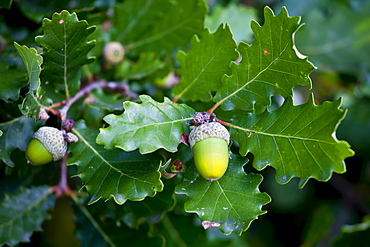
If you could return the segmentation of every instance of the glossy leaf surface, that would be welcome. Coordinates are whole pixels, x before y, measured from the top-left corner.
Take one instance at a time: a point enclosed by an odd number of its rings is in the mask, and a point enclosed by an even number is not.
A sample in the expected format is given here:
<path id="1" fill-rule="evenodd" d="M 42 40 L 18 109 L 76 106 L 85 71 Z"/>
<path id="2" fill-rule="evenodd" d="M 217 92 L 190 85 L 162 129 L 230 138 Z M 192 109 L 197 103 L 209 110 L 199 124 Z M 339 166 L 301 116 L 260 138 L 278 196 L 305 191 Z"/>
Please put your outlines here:
<path id="1" fill-rule="evenodd" d="M 269 165 L 277 169 L 276 178 L 279 183 L 287 183 L 291 178 L 296 177 L 301 178 L 299 186 L 303 187 L 309 178 L 314 178 L 320 181 L 326 181 L 331 177 L 332 172 L 341 173 L 346 171 L 344 159 L 354 155 L 353 151 L 349 147 L 348 143 L 344 141 L 338 141 L 335 136 L 335 131 L 338 125 L 345 115 L 345 111 L 339 109 L 341 99 L 334 102 L 325 102 L 321 105 L 315 105 L 312 96 L 306 104 L 293 106 L 291 98 L 287 98 L 283 105 L 275 111 L 271 112 L 267 111 L 258 115 L 254 114 L 250 114 L 233 119 L 232 122 L 235 126 L 230 129 L 231 137 L 240 143 L 240 154 L 245 155 L 250 151 L 254 156 L 254 167 L 260 171 Z"/>

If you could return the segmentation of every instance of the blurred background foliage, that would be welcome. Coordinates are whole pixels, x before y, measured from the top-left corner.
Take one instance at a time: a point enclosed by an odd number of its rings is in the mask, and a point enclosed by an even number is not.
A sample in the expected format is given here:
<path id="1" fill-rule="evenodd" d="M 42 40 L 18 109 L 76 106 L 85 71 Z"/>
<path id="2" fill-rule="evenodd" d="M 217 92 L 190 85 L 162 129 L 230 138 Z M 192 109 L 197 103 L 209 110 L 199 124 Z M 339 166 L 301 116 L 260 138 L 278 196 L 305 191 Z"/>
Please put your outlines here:
<path id="1" fill-rule="evenodd" d="M 370 235 L 370 52 L 370 0 L 315 0 L 307 1 L 285 0 L 208 0 L 209 12 L 205 23 L 213 32 L 220 22 L 229 22 L 237 41 L 253 42 L 253 35 L 249 27 L 250 20 L 254 19 L 261 23 L 263 7 L 267 5 L 274 9 L 275 13 L 279 13 L 282 6 L 286 6 L 291 16 L 301 16 L 304 25 L 296 34 L 296 46 L 317 68 L 311 76 L 317 104 L 343 97 L 343 109 L 348 109 L 347 115 L 337 130 L 337 137 L 348 141 L 357 155 L 346 160 L 347 171 L 344 175 L 333 174 L 332 179 L 325 183 L 312 180 L 302 189 L 298 189 L 297 179 L 285 185 L 278 185 L 273 177 L 275 173 L 271 167 L 261 172 L 265 178 L 260 191 L 268 191 L 273 201 L 264 208 L 270 212 L 254 222 L 249 230 L 240 237 L 235 235 L 225 236 L 214 229 L 204 231 L 194 215 L 184 213 L 176 207 L 157 229 L 149 229 L 148 225 L 141 225 L 138 230 L 159 232 L 168 237 L 167 246 L 305 246 L 368 246 Z M 32 47 L 36 45 L 33 37 L 40 34 L 41 20 L 64 9 L 77 12 L 80 20 L 87 20 L 90 24 L 103 28 L 117 0 L 81 0 L 77 1 L 37 0 L 0 0 L 0 77 L 4 80 L 15 77 L 9 73 L 17 73 L 19 77 L 16 83 L 26 83 L 26 76 L 20 56 L 15 56 L 13 41 Z M 115 214 L 116 207 L 112 201 L 106 203 L 100 202 L 86 208 L 79 207 L 60 197 L 56 204 L 52 219 L 44 224 L 44 231 L 33 236 L 33 244 L 38 242 L 42 246 L 100 246 L 103 240 L 87 222 L 85 209 L 99 221 L 108 216 L 98 213 Z M 102 103 L 95 106 L 88 104 L 83 112 L 100 117 L 104 115 L 102 105 L 106 99 L 101 95 Z M 2 181 L 0 189 L 8 191 L 12 184 L 2 178 L 9 171 L 2 163 L 1 168 Z M 304 102 L 309 92 L 306 88 L 297 88 L 296 93 L 296 102 Z M 6 108 L 1 101 L 1 121 L 12 118 L 12 110 Z M 72 235 L 77 227 L 76 237 L 83 234 L 90 237 L 80 242 Z M 94 33 L 94 38 L 105 41 L 104 31 Z M 115 222 L 104 221 L 104 226 L 114 231 Z M 131 234 L 140 238 L 140 234 L 128 229 L 124 236 Z M 159 238 L 150 238 L 151 243 L 164 241 Z M 98 125 L 93 118 L 87 120 L 93 126 Z M 103 47 L 98 42 L 92 53 Z M 94 64 L 90 68 L 94 74 Z M 354 243 L 358 238 L 363 241 Z M 182 202 L 179 196 L 178 205 Z"/>

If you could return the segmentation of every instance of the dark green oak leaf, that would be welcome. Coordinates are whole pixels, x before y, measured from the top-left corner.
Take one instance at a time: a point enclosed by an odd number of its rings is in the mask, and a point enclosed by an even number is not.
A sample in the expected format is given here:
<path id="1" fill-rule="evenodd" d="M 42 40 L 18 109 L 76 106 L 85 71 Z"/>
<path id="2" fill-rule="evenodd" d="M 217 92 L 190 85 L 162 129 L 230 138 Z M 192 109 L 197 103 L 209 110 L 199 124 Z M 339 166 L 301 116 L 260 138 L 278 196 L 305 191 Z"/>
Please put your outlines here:
<path id="1" fill-rule="evenodd" d="M 251 26 L 255 36 L 254 43 L 250 45 L 242 42 L 239 45 L 238 50 L 242 57 L 241 62 L 232 64 L 232 74 L 224 77 L 222 87 L 217 93 L 214 99 L 217 102 L 215 107 L 221 105 L 224 110 L 244 109 L 242 110 L 253 109 L 258 106 L 269 106 L 271 96 L 278 94 L 284 97 L 291 96 L 293 88 L 298 85 L 306 86 L 311 89 L 311 82 L 309 75 L 314 67 L 309 61 L 298 52 L 294 44 L 294 34 L 301 26 L 299 17 L 289 17 L 287 10 L 283 7 L 280 14 L 275 16 L 273 12 L 269 7 L 265 7 L 264 11 L 265 21 L 263 27 L 253 20 Z"/>
<path id="2" fill-rule="evenodd" d="M 51 189 L 47 186 L 41 186 L 30 188 L 25 189 L 23 188 L 18 192 L 11 195 L 5 195 L 5 198 L 0 203 L 0 245 L 6 244 L 13 247 L 21 242 L 30 242 L 30 238 L 34 231 L 42 231 L 41 227 L 44 220 L 50 218 L 48 211 L 54 207 L 55 197 Z"/>
<path id="3" fill-rule="evenodd" d="M 44 59 L 43 67 L 41 77 L 43 83 L 42 87 L 48 95 L 58 99 L 64 100 L 74 95 L 80 89 L 80 67 L 93 61 L 93 58 L 88 58 L 88 52 L 95 46 L 95 41 L 87 41 L 87 37 L 95 30 L 95 26 L 88 26 L 87 22 L 78 20 L 76 13 L 70 14 L 68 11 L 64 10 L 59 13 L 54 13 L 51 20 L 46 18 L 42 21 L 43 35 L 36 36 L 36 41 L 43 49 L 42 55 Z M 61 93 L 65 95 L 57 95 Z"/>
<path id="4" fill-rule="evenodd" d="M 228 169 L 223 177 L 215 181 L 208 181 L 199 175 L 192 160 L 186 164 L 184 179 L 176 188 L 176 194 L 186 194 L 189 199 L 185 204 L 185 211 L 197 213 L 202 221 L 202 225 L 206 228 L 211 227 L 217 227 L 226 234 L 234 232 L 240 235 L 249 228 L 252 221 L 258 218 L 258 216 L 267 212 L 261 210 L 262 206 L 270 202 L 270 197 L 265 193 L 261 193 L 258 188 L 259 185 L 262 181 L 262 176 L 259 174 L 246 174 L 242 168 L 248 160 L 243 157 L 232 154 L 230 154 L 230 160 Z"/>
<path id="5" fill-rule="evenodd" d="M 236 50 L 236 44 L 228 25 L 220 25 L 216 32 L 211 33 L 207 28 L 199 40 L 198 36 L 194 36 L 191 42 L 191 47 L 187 53 L 180 51 L 177 56 L 177 57 L 181 65 L 182 76 L 180 81 L 174 88 L 175 99 L 180 98 L 190 99 L 194 101 L 197 100 L 208 101 L 212 99 L 212 95 L 211 92 L 214 92 L 221 88 L 223 75 L 231 72 L 230 67 L 230 63 L 238 58 L 238 53 Z"/>
<path id="6" fill-rule="evenodd" d="M 347 142 L 343 141 L 338 141 L 335 136 L 336 128 L 344 117 L 346 112 L 340 109 L 341 99 L 334 102 L 325 102 L 321 105 L 315 105 L 313 96 L 312 94 L 309 100 L 306 104 L 294 106 L 291 97 L 288 97 L 282 106 L 278 109 L 272 112 L 266 111 L 260 115 L 253 114 L 249 114 L 232 119 L 231 122 L 234 126 L 230 130 L 231 137 L 237 141 L 240 145 L 240 154 L 245 155 L 250 151 L 254 156 L 254 160 L 253 164 L 256 169 L 261 170 L 270 165 L 276 169 L 276 178 L 279 183 L 288 183 L 292 177 L 300 177 L 299 187 L 303 187 L 310 178 L 314 178 L 320 181 L 326 181 L 331 177 L 332 172 L 343 173 L 346 171 L 344 159 L 354 155 Z"/>
<path id="7" fill-rule="evenodd" d="M 111 148 L 116 147 L 128 151 L 139 149 L 140 153 L 150 153 L 162 148 L 170 152 L 176 152 L 182 134 L 189 132 L 189 128 L 187 124 L 195 113 L 195 110 L 184 104 L 179 104 L 171 102 L 168 98 L 164 98 L 164 103 L 154 101 L 149 95 L 140 95 L 142 103 L 140 104 L 129 101 L 123 103 L 125 111 L 120 115 L 109 114 L 104 119 L 110 126 L 106 128 L 101 128 L 97 139 L 97 143 L 104 144 L 105 148 Z"/>
<path id="8" fill-rule="evenodd" d="M 142 155 L 138 151 L 130 152 L 125 152 L 119 149 L 106 149 L 95 142 L 98 130 L 87 128 L 84 122 L 80 121 L 76 125 L 72 132 L 80 139 L 77 143 L 70 144 L 70 150 L 73 156 L 67 160 L 68 165 L 76 165 L 78 170 L 77 176 L 81 179 L 83 186 L 88 192 L 91 197 L 89 203 L 93 203 L 101 199 L 107 200 L 113 197 L 116 203 L 122 204 L 127 200 L 139 201 L 144 199 L 147 195 L 153 197 L 155 194 L 163 189 L 163 184 L 160 179 L 161 175 L 160 170 L 161 160 L 161 156 L 156 154 Z"/>

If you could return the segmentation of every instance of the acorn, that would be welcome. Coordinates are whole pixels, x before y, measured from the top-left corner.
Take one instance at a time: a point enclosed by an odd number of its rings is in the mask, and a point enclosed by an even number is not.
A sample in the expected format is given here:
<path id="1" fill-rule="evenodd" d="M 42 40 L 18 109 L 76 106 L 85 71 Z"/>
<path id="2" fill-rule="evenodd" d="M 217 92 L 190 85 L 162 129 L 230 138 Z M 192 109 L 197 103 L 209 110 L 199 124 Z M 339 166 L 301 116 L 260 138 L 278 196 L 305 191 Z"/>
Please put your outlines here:
<path id="1" fill-rule="evenodd" d="M 116 64 L 122 61 L 124 57 L 125 53 L 125 50 L 121 43 L 117 42 L 110 42 L 106 44 L 103 50 L 103 54 L 106 61 L 111 64 Z"/>
<path id="2" fill-rule="evenodd" d="M 195 165 L 197 169 L 201 176 L 208 180 L 213 181 L 218 179 L 222 177 L 226 171 L 228 166 L 229 159 L 228 144 L 229 146 L 230 136 L 228 130 L 224 126 L 217 122 L 207 122 L 196 127 L 190 132 L 188 140 L 193 152 L 194 159 Z"/>
<path id="3" fill-rule="evenodd" d="M 63 158 L 67 150 L 67 142 L 77 142 L 78 138 L 74 134 L 70 133 L 66 133 L 56 128 L 52 127 L 41 127 L 35 133 L 28 146 L 26 150 L 26 156 L 29 162 L 34 165 L 42 165 L 50 162 L 59 160 Z"/>

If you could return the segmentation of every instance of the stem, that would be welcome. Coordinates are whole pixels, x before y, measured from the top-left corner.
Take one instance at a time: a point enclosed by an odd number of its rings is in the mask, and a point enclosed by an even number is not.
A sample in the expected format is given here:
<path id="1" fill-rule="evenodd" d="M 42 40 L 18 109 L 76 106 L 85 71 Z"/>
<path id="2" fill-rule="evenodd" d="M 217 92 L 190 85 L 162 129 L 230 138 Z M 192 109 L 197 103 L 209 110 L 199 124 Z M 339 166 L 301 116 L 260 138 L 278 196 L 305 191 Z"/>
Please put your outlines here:
<path id="1" fill-rule="evenodd" d="M 223 101 L 220 101 L 216 103 L 213 107 L 206 111 L 208 113 L 213 113 L 216 109 L 217 107 L 221 105 Z"/>
<path id="2" fill-rule="evenodd" d="M 87 208 L 82 205 L 79 202 L 78 204 L 78 200 L 76 196 L 73 196 L 71 197 L 76 204 L 81 210 L 92 224 L 95 228 L 109 245 L 109 246 L 116 247 L 115 243 L 109 237 L 100 226 L 99 223 L 98 223 L 87 209 Z"/>
<path id="3" fill-rule="evenodd" d="M 182 238 L 179 233 L 173 225 L 169 218 L 167 214 L 165 214 L 162 219 L 162 224 L 163 222 L 164 227 L 172 238 L 177 245 L 179 247 L 187 247 L 187 245 Z"/>
<path id="4" fill-rule="evenodd" d="M 65 120 L 67 116 L 68 111 L 72 104 L 74 103 L 81 98 L 90 93 L 93 89 L 100 88 L 106 88 L 111 90 L 120 91 L 123 97 L 124 96 L 128 96 L 132 98 L 136 98 L 137 94 L 130 91 L 129 87 L 128 85 L 124 83 L 112 82 L 107 82 L 103 80 L 99 80 L 101 81 L 94 81 L 78 91 L 75 96 L 70 98 L 67 102 L 62 102 L 62 104 L 65 103 L 61 110 L 59 112 L 61 120 Z"/>
<path id="5" fill-rule="evenodd" d="M 60 163 L 59 161 L 60 167 L 60 176 L 59 183 L 53 187 L 54 190 L 57 197 L 64 195 L 69 195 L 67 196 L 74 197 L 72 196 L 76 193 L 69 187 L 68 182 L 68 171 L 66 161 L 68 157 L 68 154 L 66 154 L 61 161 Z"/>

